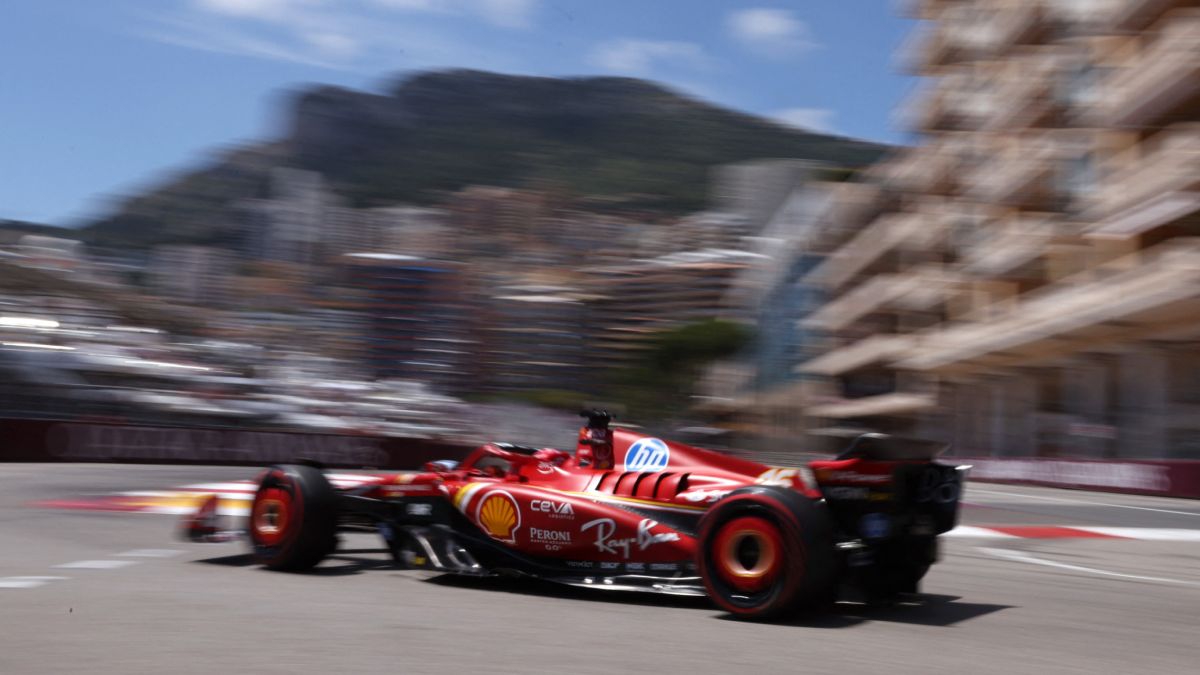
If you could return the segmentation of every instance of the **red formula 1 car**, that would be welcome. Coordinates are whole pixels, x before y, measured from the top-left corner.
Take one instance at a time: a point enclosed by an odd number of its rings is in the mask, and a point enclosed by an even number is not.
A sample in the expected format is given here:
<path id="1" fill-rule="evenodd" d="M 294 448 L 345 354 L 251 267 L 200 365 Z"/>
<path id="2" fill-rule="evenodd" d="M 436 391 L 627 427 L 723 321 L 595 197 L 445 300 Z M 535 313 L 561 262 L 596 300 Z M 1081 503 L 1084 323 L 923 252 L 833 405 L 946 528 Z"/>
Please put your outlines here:
<path id="1" fill-rule="evenodd" d="M 965 468 L 936 463 L 929 444 L 899 443 L 880 435 L 863 435 L 835 460 L 814 461 L 801 468 L 774 467 L 611 427 L 606 412 L 590 411 L 575 453 L 500 443 L 481 446 L 462 462 L 432 462 L 421 472 L 377 476 L 355 488 L 336 489 L 317 467 L 302 465 L 273 466 L 261 476 L 249 517 L 248 534 L 256 559 L 270 569 L 298 571 L 311 568 L 336 549 L 338 531 L 367 530 L 380 533 L 398 566 L 467 575 L 517 574 L 578 586 L 709 596 L 720 607 L 741 618 L 769 618 L 831 603 L 845 586 L 856 588 L 871 601 L 913 591 L 937 557 L 936 536 L 954 527 Z M 212 532 L 214 523 L 202 515 L 189 521 L 195 539 Z"/>

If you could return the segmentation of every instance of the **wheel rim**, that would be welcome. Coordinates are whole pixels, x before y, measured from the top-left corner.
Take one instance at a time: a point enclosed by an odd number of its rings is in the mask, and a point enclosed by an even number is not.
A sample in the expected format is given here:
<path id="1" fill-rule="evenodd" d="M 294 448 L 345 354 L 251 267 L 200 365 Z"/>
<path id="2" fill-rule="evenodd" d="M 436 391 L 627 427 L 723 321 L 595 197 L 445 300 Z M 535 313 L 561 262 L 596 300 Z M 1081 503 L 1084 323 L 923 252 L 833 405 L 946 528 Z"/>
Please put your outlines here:
<path id="1" fill-rule="evenodd" d="M 266 546 L 274 546 L 283 541 L 286 535 L 288 526 L 292 519 L 292 495 L 287 491 L 277 487 L 270 487 L 262 490 L 258 493 L 254 502 L 251 519 L 252 530 L 258 542 Z"/>
<path id="2" fill-rule="evenodd" d="M 721 526 L 715 537 L 712 552 L 712 557 L 718 576 L 735 591 L 745 593 L 757 593 L 771 587 L 779 577 L 782 565 L 783 549 L 782 539 L 776 526 L 771 522 L 759 517 L 742 517 L 733 519 Z"/>

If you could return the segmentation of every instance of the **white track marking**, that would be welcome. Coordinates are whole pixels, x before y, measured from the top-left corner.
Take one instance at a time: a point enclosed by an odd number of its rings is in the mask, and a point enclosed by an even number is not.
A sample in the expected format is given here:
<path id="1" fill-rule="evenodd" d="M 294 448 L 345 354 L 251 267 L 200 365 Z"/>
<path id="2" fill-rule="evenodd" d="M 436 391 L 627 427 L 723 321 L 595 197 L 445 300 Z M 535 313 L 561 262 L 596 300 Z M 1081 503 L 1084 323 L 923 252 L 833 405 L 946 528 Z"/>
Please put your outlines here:
<path id="1" fill-rule="evenodd" d="M 253 492 L 257 490 L 257 485 L 249 481 L 240 481 L 236 482 L 210 483 L 184 485 L 178 489 L 191 492 Z"/>
<path id="2" fill-rule="evenodd" d="M 116 569 L 138 564 L 137 561 L 127 560 L 82 560 L 53 566 L 56 568 L 69 569 Z"/>
<path id="3" fill-rule="evenodd" d="M 153 514 L 158 515 L 190 515 L 196 513 L 196 508 L 192 506 L 173 506 L 163 505 L 161 506 L 148 506 L 133 513 Z M 248 504 L 244 506 L 230 506 L 222 505 L 218 507 L 217 514 L 222 516 L 241 517 L 248 516 L 250 512 L 250 508 Z"/>
<path id="4" fill-rule="evenodd" d="M 1200 542 L 1200 530 L 1173 528 L 1152 528 L 1049 525 L 1041 526 L 1036 525 L 1026 526 L 1011 526 L 1019 529 L 1023 527 L 1038 528 L 1058 528 L 1088 532 L 1131 540 Z M 1030 537 L 1007 533 L 988 527 L 968 526 L 962 525 L 939 536 L 955 538 L 1024 538 L 1047 539 L 1072 538 L 1068 536 L 1058 537 L 1053 536 L 1045 537 L 1038 536 Z"/>
<path id="5" fill-rule="evenodd" d="M 119 557 L 165 558 L 172 557 L 181 553 L 181 550 L 167 549 L 137 549 L 115 554 Z"/>
<path id="6" fill-rule="evenodd" d="M 1200 587 L 1200 583 L 1190 581 L 1166 578 L 1127 574 L 1094 568 L 1063 563 L 1040 558 L 1018 551 L 980 547 L 976 549 L 993 557 L 1006 560 L 1098 575 L 1141 581 L 1155 582 Z"/>
<path id="7" fill-rule="evenodd" d="M 325 476 L 332 481 L 341 481 L 351 483 L 363 483 L 380 480 L 382 476 L 359 474 L 347 474 L 329 473 Z"/>
<path id="8" fill-rule="evenodd" d="M 182 490 L 167 494 L 166 497 L 185 498 L 206 498 L 214 495 L 223 500 L 238 501 L 253 501 L 254 497 L 254 493 L 221 492 L 206 492 Z M 128 493 L 122 493 L 124 496 Z"/>
<path id="9" fill-rule="evenodd" d="M 967 490 L 971 493 L 1018 497 L 1024 497 L 1049 501 L 1083 504 L 1098 506 L 1148 511 L 1200 517 L 1200 512 L 1190 512 L 1108 503 L 1066 498 L 1052 497 L 1020 493 L 1014 493 L 979 489 L 972 487 Z"/>
<path id="10" fill-rule="evenodd" d="M 51 581 L 68 579 L 68 577 L 54 576 L 19 576 L 17 577 L 0 577 L 0 589 L 8 588 L 13 589 L 35 588 L 43 585 Z"/>
<path id="11" fill-rule="evenodd" d="M 1200 542 L 1200 530 L 1184 529 L 1113 527 L 1071 526 L 1076 529 L 1123 538 L 1156 541 L 1177 541 Z"/>
<path id="12" fill-rule="evenodd" d="M 949 537 L 980 538 L 1018 538 L 1013 535 L 1003 533 L 989 528 L 961 525 L 941 535 Z"/>

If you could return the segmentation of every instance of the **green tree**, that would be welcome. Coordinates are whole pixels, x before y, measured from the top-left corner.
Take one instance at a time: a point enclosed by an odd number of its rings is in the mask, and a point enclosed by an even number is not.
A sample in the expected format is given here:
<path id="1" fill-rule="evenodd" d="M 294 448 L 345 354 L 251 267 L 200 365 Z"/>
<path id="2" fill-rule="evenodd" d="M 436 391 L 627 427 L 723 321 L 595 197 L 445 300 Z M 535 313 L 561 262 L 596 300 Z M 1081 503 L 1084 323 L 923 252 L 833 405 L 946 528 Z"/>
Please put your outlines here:
<path id="1" fill-rule="evenodd" d="M 645 420 L 658 420 L 681 413 L 689 406 L 695 383 L 703 367 L 716 360 L 735 355 L 751 341 L 753 333 L 747 325 L 720 319 L 709 319 L 666 330 L 658 334 L 642 362 L 617 373 L 613 379 L 613 397 L 628 405 L 634 415 Z"/>

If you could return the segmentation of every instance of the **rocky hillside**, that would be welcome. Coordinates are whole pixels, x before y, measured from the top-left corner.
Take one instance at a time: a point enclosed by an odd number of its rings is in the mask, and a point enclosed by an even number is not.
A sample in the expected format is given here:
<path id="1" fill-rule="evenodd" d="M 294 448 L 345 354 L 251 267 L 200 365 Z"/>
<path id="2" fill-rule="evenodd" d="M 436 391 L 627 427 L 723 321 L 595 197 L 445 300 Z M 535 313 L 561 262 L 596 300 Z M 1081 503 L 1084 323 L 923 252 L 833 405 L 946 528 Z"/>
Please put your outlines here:
<path id="1" fill-rule="evenodd" d="M 690 98 L 654 83 L 629 78 L 538 78 L 459 70 L 428 72 L 405 79 L 385 93 L 369 93 L 324 86 L 299 93 L 291 103 L 290 122 L 282 140 L 233 152 L 124 203 L 113 214 L 88 226 L 88 238 L 98 243 L 141 247 L 167 241 L 221 241 L 233 202 L 262 193 L 270 166 L 296 166 L 322 172 L 338 192 L 357 206 L 436 201 L 443 193 L 471 184 L 552 188 L 568 195 L 618 197 L 636 208 L 676 213 L 703 208 L 710 166 L 768 157 L 822 160 L 850 168 L 870 163 L 886 149 L 881 145 L 797 130 Z"/>

